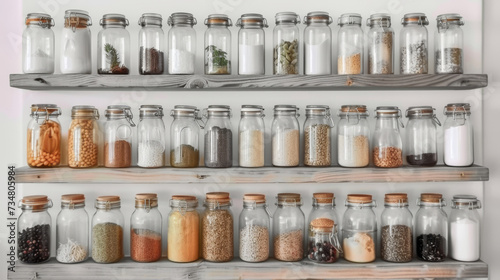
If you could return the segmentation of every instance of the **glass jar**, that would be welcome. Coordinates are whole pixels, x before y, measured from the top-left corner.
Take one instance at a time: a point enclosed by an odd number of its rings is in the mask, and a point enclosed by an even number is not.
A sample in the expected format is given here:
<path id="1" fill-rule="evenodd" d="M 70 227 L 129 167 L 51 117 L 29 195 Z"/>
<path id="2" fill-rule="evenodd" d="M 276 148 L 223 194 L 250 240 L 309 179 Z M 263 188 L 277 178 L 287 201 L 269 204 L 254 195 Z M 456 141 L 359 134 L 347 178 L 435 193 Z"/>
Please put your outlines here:
<path id="1" fill-rule="evenodd" d="M 394 74 L 394 51 L 393 47 L 394 43 L 394 32 L 391 26 L 391 17 L 387 14 L 374 14 L 367 20 L 367 24 L 370 28 L 367 38 L 368 52 L 368 74 Z"/>
<path id="2" fill-rule="evenodd" d="M 272 164 L 275 166 L 285 167 L 290 166 L 299 166 L 300 142 L 300 127 L 298 121 L 299 113 L 299 108 L 293 105 L 274 105 L 274 118 L 272 124 Z"/>
<path id="3" fill-rule="evenodd" d="M 201 222 L 201 242 L 202 258 L 208 261 L 215 262 L 225 262 L 230 261 L 234 258 L 233 227 L 233 216 L 231 210 L 230 211 L 231 203 L 229 193 L 225 192 L 212 192 L 206 194 L 206 199 L 204 204 L 205 210 L 202 215 Z"/>
<path id="4" fill-rule="evenodd" d="M 120 196 L 99 196 L 96 200 L 95 205 L 96 211 L 92 219 L 92 259 L 98 263 L 112 263 L 120 261 L 124 257 L 123 242 L 123 237 L 124 217 L 120 210 Z"/>
<path id="5" fill-rule="evenodd" d="M 142 27 L 139 33 L 139 74 L 144 75 L 156 75 L 164 73 L 164 64 L 165 60 L 164 55 L 164 33 L 162 29 L 162 15 L 155 13 L 144 13 L 138 21 L 138 25 Z"/>
<path id="6" fill-rule="evenodd" d="M 369 113 L 365 105 L 342 105 L 338 113 L 340 120 L 338 124 L 337 134 L 338 140 L 338 164 L 343 167 L 363 167 L 368 166 L 370 159 L 370 130 L 367 118 Z"/>
<path id="7" fill-rule="evenodd" d="M 170 132 L 170 165 L 174 167 L 184 168 L 199 167 L 199 140 L 200 128 L 204 128 L 202 122 L 200 125 L 201 117 L 197 108 L 193 106 L 180 105 L 176 105 L 170 114 L 174 119 L 171 125 Z"/>
<path id="8" fill-rule="evenodd" d="M 92 21 L 87 11 L 79 10 L 66 10 L 64 20 L 64 27 L 61 36 L 61 46 L 60 69 L 61 73 L 66 74 L 90 74 L 92 70 L 91 41 L 91 31 L 89 27 L 92 25 Z"/>
<path id="9" fill-rule="evenodd" d="M 17 231 L 18 229 L 17 240 L 18 260 L 24 263 L 31 264 L 42 263 L 50 259 L 51 225 L 51 217 L 47 209 L 52 207 L 52 201 L 44 195 L 33 195 L 31 196 L 26 196 L 18 203 L 19 207 L 22 211 L 22 213 L 17 220 Z"/>
<path id="10" fill-rule="evenodd" d="M 168 37 L 168 74 L 194 74 L 195 70 L 196 42 L 196 30 L 192 27 L 198 23 L 191 13 L 186 13 L 178 12 L 172 14 L 168 19 L 168 25 L 173 27 L 169 30 Z"/>
<path id="11" fill-rule="evenodd" d="M 183 263 L 197 261 L 200 255 L 199 251 L 200 231 L 200 217 L 196 209 L 198 205 L 198 199 L 194 196 L 173 195 L 170 204 L 171 210 L 168 217 L 168 232 L 167 236 L 168 240 L 167 248 L 169 261 Z"/>
<path id="12" fill-rule="evenodd" d="M 361 15 L 356 13 L 347 13 L 340 16 L 338 20 L 338 24 L 340 28 L 338 32 L 338 58 L 337 65 L 339 75 L 349 75 L 362 74 L 363 72 L 364 54 L 364 43 L 363 45 L 364 34 L 361 27 L 362 21 Z"/>
<path id="13" fill-rule="evenodd" d="M 284 261 L 301 261 L 304 255 L 304 240 L 305 218 L 304 214 L 301 209 L 302 203 L 300 194 L 294 193 L 279 193 L 276 198 L 276 202 L 277 208 L 273 216 L 273 234 L 274 256 L 277 260 Z"/>
<path id="14" fill-rule="evenodd" d="M 409 14 L 405 14 L 401 22 L 403 26 L 400 35 L 400 74 L 428 74 L 428 32 L 426 26 L 430 23 L 424 13 L 411 13 Z"/>
<path id="15" fill-rule="evenodd" d="M 459 14 L 442 14 L 437 17 L 437 28 L 435 32 L 435 38 L 434 42 L 435 48 L 435 74 L 463 74 L 463 32 L 461 28 L 464 24 L 464 22 Z"/>
<path id="16" fill-rule="evenodd" d="M 241 119 L 239 125 L 239 166 L 244 167 L 263 167 L 265 163 L 265 141 L 264 108 L 259 105 L 242 105 L 241 114 Z"/>
<path id="17" fill-rule="evenodd" d="M 165 134 L 166 136 L 165 126 L 163 120 L 163 109 L 161 105 L 141 105 L 139 111 L 139 117 L 140 121 L 137 127 L 138 133 L 138 154 L 138 160 L 137 165 L 141 167 L 152 168 L 165 166 L 165 153 L 166 147 Z"/>
<path id="18" fill-rule="evenodd" d="M 61 210 L 57 216 L 56 231 L 56 245 L 57 249 L 56 256 L 57 261 L 64 263 L 78 263 L 87 260 L 89 253 L 89 216 L 85 209 L 85 196 L 82 194 L 69 194 L 61 196 Z"/>
<path id="19" fill-rule="evenodd" d="M 61 127 L 58 118 L 61 114 L 61 109 L 54 104 L 33 104 L 31 107 L 30 121 L 28 125 L 27 136 L 27 162 L 30 167 L 51 167 L 60 165 L 61 143 Z"/>
<path id="20" fill-rule="evenodd" d="M 448 229 L 448 222 L 447 215 L 443 209 L 447 205 L 441 194 L 427 193 L 422 193 L 420 197 L 417 201 L 417 205 L 420 207 L 415 216 L 416 253 L 418 258 L 424 261 L 437 262 L 444 261 L 447 255 Z"/>
<path id="21" fill-rule="evenodd" d="M 444 114 L 446 118 L 443 128 L 444 130 L 444 163 L 449 166 L 471 166 L 474 162 L 474 136 L 472 123 L 470 119 L 471 112 L 470 109 L 470 104 L 466 103 L 452 103 L 446 105 L 444 109 Z"/>
<path id="22" fill-rule="evenodd" d="M 232 167 L 232 134 L 230 118 L 231 116 L 231 110 L 229 106 L 223 105 L 211 105 L 204 110 L 204 116 L 207 120 L 205 128 L 204 145 L 204 163 L 206 167 L 217 168 L 223 168 Z"/>
<path id="23" fill-rule="evenodd" d="M 310 234 L 308 240 L 308 250 L 307 255 L 309 260 L 319 263 L 332 263 L 338 260 L 342 251 L 337 234 L 338 232 L 337 227 L 333 220 L 326 218 L 318 218 L 310 222 Z"/>
<path id="24" fill-rule="evenodd" d="M 239 65 L 238 72 L 239 75 L 265 75 L 265 33 L 263 28 L 268 28 L 267 21 L 261 14 L 254 14 L 250 13 L 248 14 L 243 14 L 237 21 L 236 26 L 240 28 L 238 35 L 238 61 Z"/>
<path id="25" fill-rule="evenodd" d="M 434 166 L 437 162 L 437 125 L 441 126 L 441 125 L 434 112 L 435 109 L 430 106 L 418 106 L 416 107 L 409 107 L 406 112 L 406 117 L 409 118 L 406 129 L 406 160 L 409 165 L 426 166 Z"/>
<path id="26" fill-rule="evenodd" d="M 129 32 L 125 29 L 129 24 L 129 22 L 124 15 L 118 14 L 105 14 L 99 22 L 103 29 L 98 33 L 97 60 L 98 74 L 129 74 L 130 60 L 130 37 Z"/>
<path id="27" fill-rule="evenodd" d="M 373 208 L 376 207 L 376 202 L 373 200 L 371 195 L 359 194 L 348 194 L 345 205 L 347 208 L 344 214 L 342 222 L 342 234 L 344 258 L 349 261 L 359 263 L 366 263 L 374 261 L 376 257 L 376 248 L 375 246 L 377 238 L 377 220 Z"/>
<path id="28" fill-rule="evenodd" d="M 93 106 L 79 105 L 72 107 L 72 113 L 71 117 L 72 119 L 68 133 L 68 166 L 74 168 L 83 168 L 96 167 L 98 164 L 98 154 L 99 132 L 100 132 L 97 120 L 99 119 L 99 111 Z"/>
<path id="29" fill-rule="evenodd" d="M 135 196 L 135 210 L 132 215 L 130 221 L 130 255 L 132 260 L 139 262 L 154 262 L 159 260 L 162 255 L 162 216 L 158 209 L 158 201 L 157 194 L 151 193 L 142 193 Z"/>
<path id="30" fill-rule="evenodd" d="M 261 194 L 245 194 L 243 198 L 243 209 L 239 217 L 239 256 L 243 261 L 250 262 L 261 262 L 266 261 L 269 257 L 270 243 L 269 245 L 270 231 L 270 215 L 267 208 L 265 195 Z"/>
<path id="31" fill-rule="evenodd" d="M 412 224 L 413 220 L 413 216 L 408 208 L 408 198 L 406 193 L 391 193 L 385 195 L 385 208 L 382 213 L 381 218 L 381 257 L 384 261 L 400 263 L 412 261 L 413 253 L 413 228 Z"/>
<path id="32" fill-rule="evenodd" d="M 50 74 L 54 73 L 54 55 L 55 51 L 54 42 L 54 34 L 51 28 L 56 24 L 49 14 L 35 13 L 29 13 L 27 16 L 25 21 L 26 27 L 22 35 L 23 39 L 22 48 L 22 56 L 23 72 L 27 74 Z"/>
<path id="33" fill-rule="evenodd" d="M 478 211 L 481 207 L 481 203 L 476 196 L 470 195 L 455 195 L 452 200 L 451 211 L 449 219 L 450 243 L 450 257 L 456 260 L 470 262 L 479 260 L 480 256 L 480 232 L 481 226 L 480 217 Z"/>
<path id="34" fill-rule="evenodd" d="M 304 164 L 307 166 L 331 166 L 331 130 L 334 126 L 334 123 L 331 117 L 329 106 L 323 105 L 307 105 L 306 110 L 306 119 L 304 125 Z"/>
<path id="35" fill-rule="evenodd" d="M 337 212 L 335 208 L 335 198 L 333 193 L 314 193 L 313 196 L 312 210 L 308 218 L 308 234 L 309 238 L 313 237 L 312 221 L 318 219 L 328 219 L 333 221 L 337 226 L 340 222 Z M 308 249 L 308 254 L 312 253 L 311 252 L 311 247 L 309 245 Z M 309 244 L 310 245 L 314 244 Z"/>
<path id="36" fill-rule="evenodd" d="M 276 14 L 275 18 L 276 22 L 276 25 L 273 32 L 274 43 L 273 58 L 273 74 L 276 75 L 299 74 L 299 42 L 300 38 L 299 29 L 297 25 L 300 21 L 300 17 L 298 14 L 291 12 L 281 12 Z"/>
<path id="37" fill-rule="evenodd" d="M 205 74 L 209 75 L 216 74 L 231 74 L 231 32 L 228 27 L 232 26 L 232 22 L 227 15 L 221 14 L 211 14 L 205 21 L 205 23 L 208 27 L 205 33 Z"/>
<path id="38" fill-rule="evenodd" d="M 375 166 L 379 167 L 392 168 L 403 166 L 402 151 L 402 142 L 399 130 L 399 126 L 404 127 L 404 126 L 401 120 L 401 111 L 396 106 L 380 106 L 375 110 L 376 114 L 376 125 L 373 140 L 373 159 Z"/>
<path id="39" fill-rule="evenodd" d="M 333 21 L 327 12 L 309 12 L 303 21 L 307 26 L 304 30 L 304 75 L 327 75 L 332 74 L 332 68 L 331 49 L 332 39 L 331 30 L 329 26 Z"/>
<path id="40" fill-rule="evenodd" d="M 109 105 L 106 110 L 106 120 L 104 132 L 105 139 L 104 144 L 104 167 L 130 167 L 132 159 L 131 146 L 132 148 L 132 129 L 135 125 L 132 119 L 133 117 L 130 107 L 123 105 Z"/>

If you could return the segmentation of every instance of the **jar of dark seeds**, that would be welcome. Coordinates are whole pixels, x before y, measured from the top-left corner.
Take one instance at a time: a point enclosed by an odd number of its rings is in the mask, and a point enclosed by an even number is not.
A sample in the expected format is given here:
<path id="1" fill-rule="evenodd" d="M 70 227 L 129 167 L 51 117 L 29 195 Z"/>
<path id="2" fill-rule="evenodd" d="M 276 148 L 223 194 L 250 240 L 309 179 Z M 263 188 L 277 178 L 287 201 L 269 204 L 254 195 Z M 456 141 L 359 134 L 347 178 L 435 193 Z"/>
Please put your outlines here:
<path id="1" fill-rule="evenodd" d="M 144 75 L 163 74 L 164 70 L 164 33 L 162 29 L 162 17 L 160 14 L 152 13 L 144 13 L 137 23 L 142 27 L 139 33 L 139 74 Z"/>
<path id="2" fill-rule="evenodd" d="M 375 166 L 386 168 L 394 168 L 402 166 L 403 162 L 402 153 L 402 142 L 399 127 L 404 127 L 401 118 L 401 112 L 398 107 L 392 106 L 380 106 L 375 109 L 376 115 L 376 125 L 373 137 L 373 161 Z"/>
<path id="3" fill-rule="evenodd" d="M 367 24 L 370 28 L 367 34 L 368 60 L 368 74 L 394 74 L 393 68 L 394 64 L 393 57 L 394 59 L 394 52 L 393 48 L 394 42 L 394 32 L 391 26 L 391 17 L 387 14 L 373 14 L 367 20 Z"/>
<path id="4" fill-rule="evenodd" d="M 429 24 L 427 17 L 422 13 L 411 13 L 409 14 L 405 14 L 402 20 L 403 27 L 400 34 L 400 74 L 428 74 L 428 34 L 426 26 Z"/>
<path id="5" fill-rule="evenodd" d="M 96 199 L 95 205 L 96 211 L 92 219 L 92 259 L 98 263 L 114 263 L 119 261 L 124 257 L 123 242 L 123 237 L 124 217 L 120 210 L 121 201 L 119 196 L 101 196 Z"/>
<path id="6" fill-rule="evenodd" d="M 210 105 L 206 110 L 205 108 L 204 116 L 208 119 L 205 127 L 204 146 L 204 162 L 206 167 L 217 168 L 223 168 L 232 167 L 232 134 L 230 118 L 231 116 L 231 110 L 229 106 L 223 105 Z"/>
<path id="7" fill-rule="evenodd" d="M 417 204 L 420 208 L 416 214 L 415 219 L 416 250 L 416 254 L 418 258 L 424 261 L 435 262 L 440 262 L 445 260 L 447 255 L 448 229 L 448 222 L 447 215 L 443 209 L 447 205 L 441 194 L 429 193 L 422 193 L 420 197 L 417 201 Z"/>
<path id="8" fill-rule="evenodd" d="M 270 216 L 267 208 L 265 195 L 261 194 L 245 194 L 243 200 L 243 209 L 239 218 L 239 255 L 242 260 L 248 262 L 260 262 L 265 261 L 269 258 L 270 220 Z"/>
<path id="9" fill-rule="evenodd" d="M 336 262 L 339 258 L 342 251 L 337 235 L 337 227 L 333 220 L 326 218 L 319 218 L 312 220 L 310 225 L 311 229 L 311 233 L 309 237 L 308 243 L 308 247 L 307 256 L 309 260 L 320 263 L 331 263 Z"/>
<path id="10" fill-rule="evenodd" d="M 406 115 L 409 119 L 407 124 L 406 143 L 406 160 L 409 165 L 424 166 L 434 166 L 437 162 L 437 125 L 441 125 L 434 112 L 435 109 L 430 106 L 419 106 L 417 107 L 409 107 L 406 112 Z"/>
<path id="11" fill-rule="evenodd" d="M 273 32 L 274 41 L 273 62 L 273 74 L 278 75 L 299 74 L 299 43 L 300 33 L 297 24 L 300 23 L 300 18 L 298 14 L 291 12 L 281 12 L 276 14 L 276 25 Z"/>
<path id="12" fill-rule="evenodd" d="M 277 208 L 273 216 L 273 240 L 274 256 L 277 260 L 290 262 L 293 261 L 301 261 L 304 255 L 304 240 L 305 218 L 304 214 L 301 209 L 302 203 L 300 194 L 296 193 L 278 193 L 276 204 Z"/>
<path id="13" fill-rule="evenodd" d="M 435 32 L 435 74 L 463 74 L 463 32 L 461 28 L 464 23 L 461 16 L 458 14 L 442 14 L 437 17 L 437 28 Z"/>
<path id="14" fill-rule="evenodd" d="M 304 164 L 307 166 L 331 166 L 331 131 L 334 126 L 334 124 L 330 114 L 330 110 L 329 106 L 323 105 L 308 105 L 306 108 L 306 120 L 304 124 Z"/>

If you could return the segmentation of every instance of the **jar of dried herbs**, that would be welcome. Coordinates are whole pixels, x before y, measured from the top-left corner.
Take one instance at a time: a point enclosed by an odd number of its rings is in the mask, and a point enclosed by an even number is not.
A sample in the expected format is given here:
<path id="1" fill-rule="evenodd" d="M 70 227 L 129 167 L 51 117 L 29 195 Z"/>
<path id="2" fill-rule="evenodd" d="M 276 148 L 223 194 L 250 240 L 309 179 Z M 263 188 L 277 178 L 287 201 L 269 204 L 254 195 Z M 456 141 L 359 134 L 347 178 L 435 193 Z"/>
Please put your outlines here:
<path id="1" fill-rule="evenodd" d="M 192 14 L 188 13 L 176 12 L 171 15 L 168 19 L 168 24 L 173 27 L 169 30 L 168 37 L 168 74 L 194 74 L 196 50 L 196 32 L 193 26 L 197 24 L 196 18 L 194 18 Z"/>
<path id="2" fill-rule="evenodd" d="M 138 132 L 137 151 L 137 165 L 141 167 L 150 168 L 161 167 L 165 165 L 165 156 L 166 146 L 165 135 L 166 135 L 164 122 L 163 121 L 163 109 L 161 105 L 141 105 L 140 110 L 140 116 L 139 114 L 140 121 L 137 127 Z"/>
<path id="3" fill-rule="evenodd" d="M 362 18 L 360 14 L 352 13 L 347 13 L 340 16 L 338 20 L 338 24 L 340 28 L 338 32 L 338 50 L 337 67 L 339 75 L 350 75 L 361 74 L 363 73 L 364 55 L 364 46 L 363 42 L 364 38 L 364 34 L 361 26 L 362 22 Z"/>
<path id="4" fill-rule="evenodd" d="M 123 14 L 105 14 L 99 22 L 103 29 L 98 33 L 97 62 L 98 74 L 129 74 L 130 60 L 130 37 L 129 33 L 125 28 L 130 24 Z"/>
<path id="5" fill-rule="evenodd" d="M 72 119 L 68 133 L 68 166 L 74 168 L 86 168 L 95 167 L 99 164 L 98 156 L 99 132 L 99 128 L 97 120 L 99 119 L 99 111 L 93 106 L 82 105 L 72 106 L 72 112 L 71 117 Z"/>
<path id="6" fill-rule="evenodd" d="M 158 201 L 157 194 L 151 193 L 141 193 L 135 195 L 135 210 L 130 219 L 130 253 L 131 259 L 137 262 L 154 262 L 159 260 L 162 255 L 162 216 L 158 209 Z"/>
<path id="7" fill-rule="evenodd" d="M 164 53 L 164 33 L 162 29 L 162 15 L 155 13 L 144 13 L 137 23 L 142 27 L 139 33 L 139 74 L 146 75 L 163 74 L 164 70 L 164 60 L 165 62 Z"/>
<path id="8" fill-rule="evenodd" d="M 265 75 L 265 33 L 263 28 L 268 28 L 267 21 L 261 14 L 252 14 L 243 14 L 236 24 L 240 29 L 238 37 L 238 62 L 239 66 L 238 73 L 240 75 Z"/>
<path id="9" fill-rule="evenodd" d="M 232 26 L 232 22 L 227 15 L 221 14 L 211 14 L 205 21 L 205 23 L 208 27 L 205 33 L 205 53 L 204 57 L 205 61 L 205 74 L 209 75 L 214 74 L 231 74 L 231 32 L 228 27 Z"/>
<path id="10" fill-rule="evenodd" d="M 88 214 L 85 210 L 85 196 L 82 194 L 67 194 L 61 196 L 61 210 L 57 216 L 56 245 L 57 249 L 56 256 L 57 261 L 64 263 L 78 263 L 87 260 L 89 253 L 89 218 Z"/>
<path id="11" fill-rule="evenodd" d="M 230 117 L 231 117 L 231 110 L 229 106 L 223 105 L 211 105 L 205 109 L 204 116 L 207 120 L 204 139 L 204 162 L 206 167 L 217 168 L 225 168 L 232 167 L 233 162 L 232 153 L 232 133 Z"/>
<path id="12" fill-rule="evenodd" d="M 27 162 L 30 167 L 51 167 L 60 165 L 61 151 L 61 127 L 58 118 L 61 113 L 61 109 L 54 104 L 33 104 L 31 107 L 31 119 L 28 125 L 27 136 Z"/>
<path id="13" fill-rule="evenodd" d="M 25 19 L 26 28 L 23 32 L 22 51 L 22 68 L 24 73 L 28 74 L 32 73 L 41 74 L 50 74 L 54 73 L 54 65 L 55 45 L 54 33 L 51 28 L 56 24 L 53 19 L 49 14 L 35 13 L 29 13 Z"/>
<path id="14" fill-rule="evenodd" d="M 400 74 L 428 74 L 428 34 L 426 26 L 430 23 L 424 13 L 411 13 L 409 14 L 405 14 L 402 20 L 403 27 L 400 34 Z"/>
<path id="15" fill-rule="evenodd" d="M 274 41 L 273 62 L 273 74 L 278 75 L 299 74 L 299 43 L 300 33 L 297 24 L 300 23 L 300 17 L 298 14 L 291 12 L 281 12 L 276 14 L 275 18 L 276 20 L 276 25 L 273 32 Z"/>
<path id="16" fill-rule="evenodd" d="M 435 74 L 463 74 L 463 32 L 461 28 L 464 24 L 464 22 L 459 14 L 442 14 L 437 17 L 437 28 L 435 32 Z"/>
<path id="17" fill-rule="evenodd" d="M 124 257 L 123 244 L 123 237 L 124 217 L 120 210 L 121 201 L 119 196 L 99 196 L 96 200 L 95 205 L 96 211 L 92 219 L 92 259 L 98 263 L 112 263 L 120 261 Z"/>
<path id="18" fill-rule="evenodd" d="M 133 117 L 130 107 L 125 105 L 109 105 L 106 110 L 106 121 L 104 131 L 104 167 L 130 167 L 132 159 L 132 127 L 136 127 L 132 119 Z"/>
<path id="19" fill-rule="evenodd" d="M 200 128 L 203 128 L 203 124 L 201 121 L 201 116 L 198 109 L 194 106 L 180 105 L 176 105 L 170 114 L 174 119 L 171 125 L 170 132 L 170 163 L 171 167 L 186 168 L 198 167 L 200 155 L 199 148 L 199 138 Z"/>
<path id="20" fill-rule="evenodd" d="M 372 14 L 367 20 L 367 24 L 370 28 L 367 35 L 368 57 L 368 74 L 394 74 L 394 51 L 393 47 L 394 43 L 394 32 L 391 26 L 391 17 L 387 14 L 379 14 Z"/>

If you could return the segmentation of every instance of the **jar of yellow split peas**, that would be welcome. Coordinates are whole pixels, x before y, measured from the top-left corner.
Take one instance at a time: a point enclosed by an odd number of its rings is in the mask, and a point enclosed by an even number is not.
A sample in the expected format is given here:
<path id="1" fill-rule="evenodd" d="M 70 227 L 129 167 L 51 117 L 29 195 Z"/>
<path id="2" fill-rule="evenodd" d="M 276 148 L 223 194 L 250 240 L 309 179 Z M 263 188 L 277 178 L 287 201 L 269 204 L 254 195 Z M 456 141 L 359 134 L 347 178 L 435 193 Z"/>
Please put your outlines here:
<path id="1" fill-rule="evenodd" d="M 74 168 L 83 168 L 96 167 L 98 164 L 98 156 L 99 130 L 97 121 L 99 117 L 98 109 L 93 106 L 72 106 L 72 120 L 68 134 L 68 166 Z"/>

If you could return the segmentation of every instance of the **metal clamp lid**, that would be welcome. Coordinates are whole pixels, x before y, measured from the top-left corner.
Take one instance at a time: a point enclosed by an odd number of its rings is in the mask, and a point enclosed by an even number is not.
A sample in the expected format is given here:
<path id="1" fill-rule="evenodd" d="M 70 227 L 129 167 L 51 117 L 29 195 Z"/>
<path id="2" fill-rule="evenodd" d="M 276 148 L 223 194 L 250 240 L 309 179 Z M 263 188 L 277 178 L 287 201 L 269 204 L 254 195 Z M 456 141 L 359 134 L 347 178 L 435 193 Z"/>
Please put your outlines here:
<path id="1" fill-rule="evenodd" d="M 425 26 L 429 24 L 429 22 L 427 16 L 423 13 L 407 13 L 409 14 L 405 14 L 401 20 L 401 24 L 403 25 L 410 24 L 417 24 L 423 26 Z"/>
<path id="2" fill-rule="evenodd" d="M 264 111 L 264 107 L 260 105 L 242 105 L 241 108 L 241 116 L 242 116 L 250 114 L 254 115 L 258 115 L 258 117 L 264 118 L 265 116 Z"/>
<path id="3" fill-rule="evenodd" d="M 464 22 L 459 14 L 453 13 L 449 13 L 451 14 L 444 14 L 438 15 L 436 19 L 437 23 L 438 31 L 442 29 L 445 31 L 447 30 L 450 24 L 458 25 L 459 26 L 463 26 Z"/>
<path id="4" fill-rule="evenodd" d="M 99 22 L 101 26 L 112 25 L 119 25 L 123 27 L 125 27 L 129 25 L 129 22 L 124 15 L 120 14 L 104 14 L 103 17 Z"/>
<path id="5" fill-rule="evenodd" d="M 126 105 L 109 105 L 106 110 L 104 115 L 108 118 L 114 117 L 119 118 L 125 118 L 129 123 L 132 127 L 135 127 L 135 123 L 133 121 L 133 114 L 131 110 L 131 107 Z"/>
<path id="6" fill-rule="evenodd" d="M 162 18 L 161 14 L 155 13 L 144 13 L 139 19 L 137 24 L 143 27 L 149 25 L 159 26 L 161 29 L 162 25 Z"/>
<path id="7" fill-rule="evenodd" d="M 177 24 L 186 24 L 191 25 L 191 27 L 197 24 L 197 21 L 191 13 L 181 12 L 175 12 L 177 13 L 172 13 L 168 18 L 167 23 L 169 26 L 173 26 Z"/>
<path id="8" fill-rule="evenodd" d="M 92 26 L 92 20 L 87 11 L 74 9 L 72 10 L 67 10 L 66 9 L 64 19 L 65 17 L 65 27 L 71 27 L 72 31 L 75 32 L 77 28 L 86 28 L 90 26 Z"/>
<path id="9" fill-rule="evenodd" d="M 296 24 L 300 24 L 300 17 L 297 13 L 293 12 L 280 12 L 275 15 L 275 23 L 278 24 L 282 22 L 284 22 Z"/>
<path id="10" fill-rule="evenodd" d="M 298 107 L 294 105 L 275 105 L 274 108 L 274 114 L 275 116 L 281 112 L 293 112 L 295 113 L 295 117 L 299 117 L 300 116 Z"/>
<path id="11" fill-rule="evenodd" d="M 140 119 L 141 119 L 146 116 L 163 118 L 162 117 L 164 116 L 163 109 L 164 108 L 160 105 L 141 105 L 139 109 L 139 115 Z"/>
<path id="12" fill-rule="evenodd" d="M 331 16 L 330 17 L 328 12 L 319 11 L 315 11 L 313 12 L 309 12 L 304 18 L 303 23 L 307 25 L 311 24 L 312 23 L 326 23 L 326 25 L 330 25 L 333 21 L 332 17 Z"/>
<path id="13" fill-rule="evenodd" d="M 334 123 L 332 117 L 331 119 L 330 107 L 327 105 L 307 105 L 305 110 L 306 114 L 306 117 L 317 116 L 325 116 L 323 117 L 329 121 L 330 127 L 334 127 Z"/>
<path id="14" fill-rule="evenodd" d="M 478 200 L 476 196 L 472 195 L 454 195 L 452 201 L 451 208 L 454 209 L 466 208 L 470 210 L 478 209 L 482 208 L 482 206 L 480 200 Z"/>
<path id="15" fill-rule="evenodd" d="M 361 26 L 362 22 L 362 18 L 360 14 L 356 13 L 345 13 L 347 14 L 342 14 L 338 19 L 337 24 L 340 26 L 351 24 L 355 24 Z"/>
<path id="16" fill-rule="evenodd" d="M 408 108 L 405 112 L 405 117 L 410 118 L 427 117 L 431 117 L 434 123 L 440 126 L 442 125 L 434 112 L 435 110 L 436 109 L 431 106 L 413 106 Z"/>
<path id="17" fill-rule="evenodd" d="M 25 24 L 28 25 L 37 25 L 43 28 L 50 28 L 55 26 L 55 22 L 53 18 L 49 15 L 44 13 L 29 13 L 26 18 L 25 20 Z"/>
<path id="18" fill-rule="evenodd" d="M 44 116 L 46 120 L 47 119 L 51 116 L 60 116 L 62 113 L 61 109 L 55 104 L 32 104 L 31 107 L 31 111 L 30 116 L 36 119 L 37 119 L 41 116 Z"/>
<path id="19" fill-rule="evenodd" d="M 97 120 L 100 118 L 99 112 L 98 109 L 93 106 L 89 105 L 77 105 L 72 107 L 72 118 L 77 117 L 91 117 Z"/>
<path id="20" fill-rule="evenodd" d="M 404 125 L 402 121 L 402 114 L 400 109 L 396 106 L 380 106 L 375 109 L 376 116 L 375 117 L 375 118 L 379 118 L 381 116 L 397 117 L 398 120 L 401 127 L 404 128 Z"/>
<path id="21" fill-rule="evenodd" d="M 391 16 L 388 14 L 382 13 L 378 13 L 376 14 L 372 14 L 367 20 L 367 21 L 366 25 L 370 27 L 377 25 L 381 27 L 390 27 L 391 25 Z"/>
<path id="22" fill-rule="evenodd" d="M 244 28 L 246 26 L 254 26 L 262 28 L 267 28 L 268 26 L 267 21 L 261 14 L 255 13 L 250 13 L 246 14 L 243 14 L 237 21 L 235 26 Z"/>

